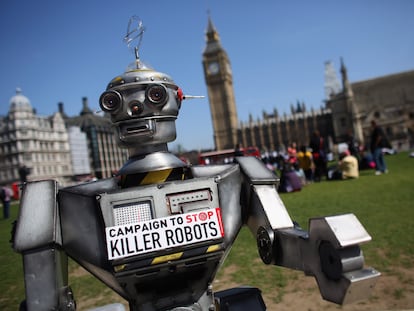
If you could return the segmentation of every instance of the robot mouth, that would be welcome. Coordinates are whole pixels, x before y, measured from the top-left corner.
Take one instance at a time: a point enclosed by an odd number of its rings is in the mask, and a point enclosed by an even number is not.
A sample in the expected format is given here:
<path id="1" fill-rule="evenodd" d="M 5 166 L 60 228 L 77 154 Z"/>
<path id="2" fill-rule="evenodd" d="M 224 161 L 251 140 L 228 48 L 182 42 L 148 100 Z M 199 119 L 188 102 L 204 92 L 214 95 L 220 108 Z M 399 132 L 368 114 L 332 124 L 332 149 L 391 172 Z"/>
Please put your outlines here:
<path id="1" fill-rule="evenodd" d="M 120 124 L 119 126 L 121 137 L 125 137 L 130 136 L 153 135 L 155 132 L 155 124 L 153 120 L 145 120 L 147 121 L 133 122 L 127 122 L 123 124 Z"/>
<path id="2" fill-rule="evenodd" d="M 129 134 L 138 134 L 144 132 L 146 132 L 150 130 L 148 126 L 146 125 L 143 126 L 129 127 L 126 128 L 126 132 Z"/>

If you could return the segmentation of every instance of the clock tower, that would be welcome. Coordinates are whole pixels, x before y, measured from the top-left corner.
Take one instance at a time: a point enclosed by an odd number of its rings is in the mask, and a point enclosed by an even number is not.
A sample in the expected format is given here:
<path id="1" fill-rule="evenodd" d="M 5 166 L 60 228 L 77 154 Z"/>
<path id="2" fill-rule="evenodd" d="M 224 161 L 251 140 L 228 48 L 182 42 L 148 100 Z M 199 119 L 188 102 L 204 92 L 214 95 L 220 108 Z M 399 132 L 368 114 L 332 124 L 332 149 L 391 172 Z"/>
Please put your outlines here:
<path id="1" fill-rule="evenodd" d="M 219 35 L 209 17 L 206 35 L 206 46 L 203 55 L 203 65 L 207 87 L 214 133 L 215 150 L 232 149 L 238 144 L 237 138 L 238 120 L 233 85 L 232 75 L 230 63 L 226 51 L 222 48 Z"/>

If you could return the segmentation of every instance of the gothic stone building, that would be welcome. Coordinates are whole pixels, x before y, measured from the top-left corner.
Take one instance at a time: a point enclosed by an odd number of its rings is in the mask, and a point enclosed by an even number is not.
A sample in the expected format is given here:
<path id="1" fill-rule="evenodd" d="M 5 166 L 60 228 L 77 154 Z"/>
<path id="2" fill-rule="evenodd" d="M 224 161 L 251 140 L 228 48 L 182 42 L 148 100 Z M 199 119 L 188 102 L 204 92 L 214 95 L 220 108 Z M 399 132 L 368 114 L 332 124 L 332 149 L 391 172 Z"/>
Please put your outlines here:
<path id="1" fill-rule="evenodd" d="M 221 150 L 231 148 L 238 144 L 245 146 L 256 146 L 260 149 L 270 151 L 283 149 L 291 142 L 296 142 L 298 146 L 303 145 L 308 145 L 312 133 L 317 130 L 331 142 L 331 147 L 335 144 L 343 142 L 347 134 L 351 132 L 361 145 L 369 143 L 370 125 L 371 120 L 376 120 L 378 124 L 384 128 L 391 143 L 398 150 L 406 150 L 412 147 L 414 143 L 414 71 L 404 72 L 353 83 L 349 83 L 346 67 L 341 59 L 342 90 L 330 97 L 322 109 L 308 111 L 303 103 L 292 109 L 290 115 L 279 116 L 276 109 L 270 113 L 263 112 L 262 119 L 254 120 L 251 116 L 247 122 L 239 122 L 237 118 L 237 112 L 233 87 L 230 61 L 225 51 L 222 47 L 218 33 L 209 17 L 206 35 L 206 45 L 203 55 L 203 65 L 208 92 L 214 134 L 215 150 Z"/>
<path id="2" fill-rule="evenodd" d="M 342 142 L 348 131 L 352 131 L 356 139 L 363 144 L 367 145 L 370 141 L 371 121 L 374 120 L 383 128 L 393 148 L 400 150 L 407 150 L 413 147 L 414 131 L 414 71 L 403 72 L 353 83 L 349 83 L 347 76 L 347 70 L 341 60 L 341 71 L 343 88 L 342 92 L 335 94 L 327 101 L 327 105 L 332 111 L 333 122 L 336 141 Z"/>
<path id="3" fill-rule="evenodd" d="M 414 146 L 414 70 L 408 71 L 380 77 L 364 81 L 356 82 L 351 84 L 356 105 L 355 119 L 360 125 L 362 129 L 363 137 L 362 141 L 369 142 L 370 121 L 374 119 L 383 127 L 394 148 L 398 150 L 408 150 Z"/>
<path id="4" fill-rule="evenodd" d="M 208 95 L 210 103 L 210 108 L 213 125 L 215 148 L 219 150 L 234 148 L 238 141 L 238 120 L 233 85 L 230 61 L 225 50 L 222 48 L 219 36 L 209 17 L 208 28 L 206 34 L 207 43 L 203 55 L 203 65 L 205 74 L 205 78 L 208 88 Z"/>

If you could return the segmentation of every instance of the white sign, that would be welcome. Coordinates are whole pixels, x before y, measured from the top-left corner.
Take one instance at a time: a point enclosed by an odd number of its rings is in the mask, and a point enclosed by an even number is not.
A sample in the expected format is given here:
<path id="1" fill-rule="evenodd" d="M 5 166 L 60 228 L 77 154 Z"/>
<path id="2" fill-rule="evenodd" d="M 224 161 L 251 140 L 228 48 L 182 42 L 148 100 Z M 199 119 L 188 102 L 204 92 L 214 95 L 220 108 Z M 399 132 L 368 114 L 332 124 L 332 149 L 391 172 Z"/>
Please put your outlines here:
<path id="1" fill-rule="evenodd" d="M 215 209 L 206 209 L 184 214 L 177 214 L 177 215 L 124 225 L 110 227 L 106 227 L 107 252 L 109 260 L 117 259 L 161 250 L 210 240 L 219 239 L 224 236 L 224 231 L 222 223 L 220 207 Z"/>

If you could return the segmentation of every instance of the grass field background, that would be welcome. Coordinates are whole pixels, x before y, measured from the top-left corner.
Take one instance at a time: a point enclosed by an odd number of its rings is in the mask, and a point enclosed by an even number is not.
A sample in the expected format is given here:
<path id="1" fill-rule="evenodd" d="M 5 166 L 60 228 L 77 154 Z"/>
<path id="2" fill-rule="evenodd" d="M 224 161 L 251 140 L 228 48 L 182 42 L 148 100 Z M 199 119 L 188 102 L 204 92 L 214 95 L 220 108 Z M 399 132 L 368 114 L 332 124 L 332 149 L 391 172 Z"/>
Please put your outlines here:
<path id="1" fill-rule="evenodd" d="M 352 212 L 357 216 L 373 239 L 370 243 L 362 245 L 367 265 L 372 266 L 381 271 L 383 276 L 394 276 L 400 281 L 387 290 L 394 300 L 393 305 L 406 308 L 414 308 L 414 305 L 398 306 L 398 299 L 404 304 L 407 296 L 413 296 L 414 278 L 401 273 L 401 268 L 412 272 L 414 264 L 414 158 L 410 158 L 407 152 L 385 157 L 391 173 L 378 176 L 371 170 L 361 171 L 360 179 L 345 181 L 325 181 L 308 185 L 298 192 L 281 195 L 292 219 L 296 220 L 303 228 L 307 228 L 309 218 Z M 299 277 L 286 269 L 262 264 L 257 254 L 255 240 L 247 229 L 243 229 L 217 278 L 219 288 L 226 288 L 226 285 L 252 285 L 260 288 L 265 296 L 271 295 L 275 304 L 283 301 L 285 290 L 290 283 Z M 13 252 L 9 243 L 12 222 L 16 219 L 18 207 L 15 203 L 11 209 L 11 220 L 0 219 L 0 310 L 17 310 L 20 301 L 24 299 L 24 288 L 21 256 Z M 80 310 L 110 303 L 121 300 L 102 284 L 80 269 L 75 262 L 70 262 L 70 282 Z M 378 293 L 372 302 L 387 298 Z"/>

